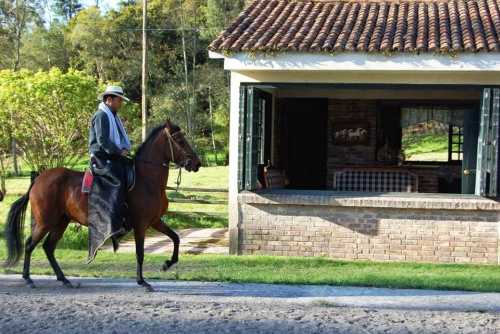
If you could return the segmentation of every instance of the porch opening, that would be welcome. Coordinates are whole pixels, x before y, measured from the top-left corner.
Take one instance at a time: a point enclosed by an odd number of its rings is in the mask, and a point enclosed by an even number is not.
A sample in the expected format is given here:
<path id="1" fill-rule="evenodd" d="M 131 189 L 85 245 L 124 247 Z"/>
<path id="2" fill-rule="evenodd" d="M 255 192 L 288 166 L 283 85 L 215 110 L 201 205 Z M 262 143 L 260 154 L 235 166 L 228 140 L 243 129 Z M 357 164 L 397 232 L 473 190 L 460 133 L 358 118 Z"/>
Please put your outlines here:
<path id="1" fill-rule="evenodd" d="M 384 98 L 384 90 L 378 98 L 365 97 L 359 90 L 359 98 L 340 98 L 338 93 L 334 96 L 327 90 L 322 91 L 325 96 L 312 90 L 303 92 L 304 97 L 288 96 L 277 88 L 264 90 L 251 86 L 242 86 L 240 105 L 240 139 L 240 160 L 239 172 L 241 189 L 254 190 L 264 184 L 261 170 L 269 160 L 290 178 L 289 189 L 306 190 L 332 190 L 343 191 L 341 187 L 337 188 L 339 182 L 357 182 L 358 188 L 344 188 L 356 191 L 398 191 L 428 193 L 474 194 L 491 197 L 497 197 L 498 123 L 500 89 L 476 89 L 467 93 L 468 99 L 460 95 L 462 91 L 449 88 L 443 99 L 426 99 L 416 94 L 416 98 L 408 98 L 408 93 L 404 94 L 404 98 Z M 376 182 L 391 183 L 390 187 L 383 187 Z"/>

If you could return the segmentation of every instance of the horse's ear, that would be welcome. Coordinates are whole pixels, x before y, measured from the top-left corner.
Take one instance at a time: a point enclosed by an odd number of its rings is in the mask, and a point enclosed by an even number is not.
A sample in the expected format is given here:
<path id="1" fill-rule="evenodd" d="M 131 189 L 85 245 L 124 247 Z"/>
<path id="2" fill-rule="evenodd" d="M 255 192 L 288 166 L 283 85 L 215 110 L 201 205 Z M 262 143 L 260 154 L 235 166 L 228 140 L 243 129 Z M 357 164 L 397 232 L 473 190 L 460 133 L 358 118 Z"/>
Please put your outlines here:
<path id="1" fill-rule="evenodd" d="M 172 124 L 171 123 L 170 118 L 167 118 L 166 124 L 168 129 L 171 129 L 172 128 Z"/>

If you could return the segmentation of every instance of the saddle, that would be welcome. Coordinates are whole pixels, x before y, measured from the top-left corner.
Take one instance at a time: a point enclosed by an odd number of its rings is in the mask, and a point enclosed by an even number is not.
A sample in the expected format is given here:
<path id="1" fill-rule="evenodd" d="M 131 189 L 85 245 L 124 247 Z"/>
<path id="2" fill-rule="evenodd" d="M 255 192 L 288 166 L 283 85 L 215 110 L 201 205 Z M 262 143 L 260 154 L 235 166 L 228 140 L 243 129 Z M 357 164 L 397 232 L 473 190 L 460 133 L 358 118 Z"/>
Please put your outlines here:
<path id="1" fill-rule="evenodd" d="M 83 180 L 81 189 L 82 193 L 88 194 L 90 192 L 92 181 L 95 175 L 104 174 L 107 167 L 100 169 L 96 167 L 89 164 L 91 171 L 85 172 Z M 136 175 L 135 168 L 135 164 L 131 163 L 125 166 L 126 186 L 127 191 L 130 192 L 134 188 Z"/>

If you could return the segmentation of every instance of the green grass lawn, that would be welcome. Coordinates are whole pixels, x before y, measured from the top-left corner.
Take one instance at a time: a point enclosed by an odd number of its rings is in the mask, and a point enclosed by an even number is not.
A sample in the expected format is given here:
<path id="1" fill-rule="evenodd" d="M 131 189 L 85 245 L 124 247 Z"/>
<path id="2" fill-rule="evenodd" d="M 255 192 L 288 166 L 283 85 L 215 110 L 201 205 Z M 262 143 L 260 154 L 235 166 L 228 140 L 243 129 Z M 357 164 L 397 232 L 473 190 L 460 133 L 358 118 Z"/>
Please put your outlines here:
<path id="1" fill-rule="evenodd" d="M 416 126 L 410 126 L 403 128 L 402 135 L 402 145 L 401 147 L 405 153 L 408 161 L 448 161 L 448 152 L 449 140 L 448 127 L 436 122 L 428 122 L 426 126 L 422 127 Z"/>
<path id="2" fill-rule="evenodd" d="M 300 284 L 414 289 L 456 290 L 490 292 L 500 292 L 500 267 L 490 265 L 438 264 L 397 262 L 388 263 L 364 261 L 340 261 L 323 258 L 311 258 L 263 256 L 203 255 L 180 254 L 180 261 L 166 272 L 161 271 L 161 263 L 169 258 L 170 254 L 159 255 L 145 254 L 144 275 L 145 279 L 158 279 L 198 281 L 279 284 Z M 109 252 L 100 251 L 92 263 L 86 264 L 88 252 L 63 249 L 57 249 L 56 256 L 65 274 L 71 277 L 98 277 L 135 278 L 135 254 L 116 254 Z M 45 257 L 42 248 L 38 247 L 33 254 L 31 274 L 53 275 L 53 271 Z M 0 272 L 21 275 L 22 268 L 20 264 L 12 268 L 1 268 Z M 3 239 L 0 243 L 0 262 L 4 262 L 6 255 Z"/>

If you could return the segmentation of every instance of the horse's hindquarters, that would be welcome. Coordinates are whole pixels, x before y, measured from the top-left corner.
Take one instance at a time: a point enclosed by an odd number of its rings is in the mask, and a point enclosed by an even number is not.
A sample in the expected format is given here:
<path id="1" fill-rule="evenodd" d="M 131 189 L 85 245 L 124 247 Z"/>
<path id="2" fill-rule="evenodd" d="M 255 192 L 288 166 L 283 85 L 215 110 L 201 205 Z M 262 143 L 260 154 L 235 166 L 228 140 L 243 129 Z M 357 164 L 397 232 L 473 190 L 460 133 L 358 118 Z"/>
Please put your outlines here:
<path id="1" fill-rule="evenodd" d="M 56 224 L 61 217 L 65 216 L 72 220 L 87 226 L 88 196 L 82 193 L 81 189 L 84 173 L 61 167 L 57 167 L 48 170 L 36 177 L 33 187 L 30 193 L 30 201 L 35 218 L 38 224 Z"/>

